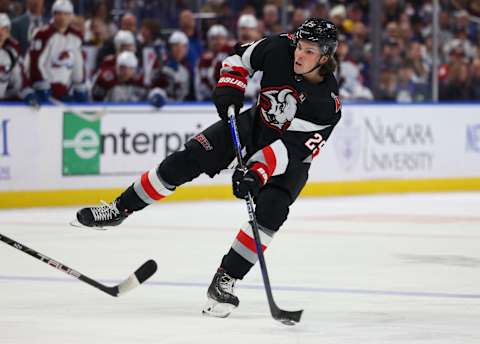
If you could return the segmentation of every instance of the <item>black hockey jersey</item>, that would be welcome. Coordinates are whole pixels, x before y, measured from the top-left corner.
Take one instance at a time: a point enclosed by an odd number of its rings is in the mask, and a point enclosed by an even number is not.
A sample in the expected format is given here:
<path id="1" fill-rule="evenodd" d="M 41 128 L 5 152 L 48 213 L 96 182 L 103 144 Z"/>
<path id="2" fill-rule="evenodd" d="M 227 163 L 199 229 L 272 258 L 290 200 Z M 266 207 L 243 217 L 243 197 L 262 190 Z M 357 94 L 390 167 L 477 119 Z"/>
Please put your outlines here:
<path id="1" fill-rule="evenodd" d="M 283 34 L 265 38 L 256 42 L 240 46 L 237 50 L 237 54 L 224 59 L 223 68 L 233 67 L 246 69 L 251 76 L 257 70 L 263 71 L 263 77 L 261 81 L 261 89 L 257 104 L 251 111 L 255 113 L 250 140 L 247 144 L 247 151 L 255 152 L 248 161 L 249 165 L 258 162 L 268 166 L 268 177 L 283 174 L 290 162 L 310 162 L 319 153 L 341 116 L 341 104 L 339 99 L 337 81 L 332 73 L 327 74 L 321 83 L 316 84 L 310 83 L 294 73 L 293 65 L 295 48 L 292 42 L 293 35 L 288 34 Z"/>

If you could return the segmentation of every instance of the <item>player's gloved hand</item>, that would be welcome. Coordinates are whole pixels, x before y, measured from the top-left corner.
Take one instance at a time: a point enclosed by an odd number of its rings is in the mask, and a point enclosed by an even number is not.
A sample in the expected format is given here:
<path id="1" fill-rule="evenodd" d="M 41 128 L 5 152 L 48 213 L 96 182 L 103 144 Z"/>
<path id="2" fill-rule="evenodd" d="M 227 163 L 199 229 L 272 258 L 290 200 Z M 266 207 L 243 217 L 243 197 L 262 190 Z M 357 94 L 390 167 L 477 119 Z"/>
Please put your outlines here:
<path id="1" fill-rule="evenodd" d="M 232 67 L 234 68 L 223 68 L 221 72 L 219 80 L 213 92 L 212 97 L 218 113 L 222 120 L 228 120 L 228 108 L 234 104 L 236 113 L 238 113 L 243 106 L 245 90 L 247 85 L 247 79 L 248 73 L 245 69 Z"/>
<path id="2" fill-rule="evenodd" d="M 33 91 L 28 93 L 27 93 L 24 98 L 24 100 L 28 105 L 32 107 L 37 108 L 39 107 L 39 102 L 34 92 Z"/>
<path id="3" fill-rule="evenodd" d="M 166 95 L 165 91 L 159 88 L 156 88 L 150 92 L 148 100 L 151 105 L 158 109 L 162 108 L 166 103 Z"/>
<path id="4" fill-rule="evenodd" d="M 242 199 L 246 199 L 249 192 L 254 198 L 257 195 L 263 185 L 263 181 L 258 172 L 253 169 L 249 169 L 246 173 L 242 170 L 236 169 L 232 177 L 232 181 L 233 193 L 236 197 Z"/>
<path id="5" fill-rule="evenodd" d="M 47 104 L 51 103 L 50 100 L 50 99 L 52 96 L 51 90 L 49 89 L 41 89 L 35 91 L 35 95 L 39 103 L 43 104 Z"/>

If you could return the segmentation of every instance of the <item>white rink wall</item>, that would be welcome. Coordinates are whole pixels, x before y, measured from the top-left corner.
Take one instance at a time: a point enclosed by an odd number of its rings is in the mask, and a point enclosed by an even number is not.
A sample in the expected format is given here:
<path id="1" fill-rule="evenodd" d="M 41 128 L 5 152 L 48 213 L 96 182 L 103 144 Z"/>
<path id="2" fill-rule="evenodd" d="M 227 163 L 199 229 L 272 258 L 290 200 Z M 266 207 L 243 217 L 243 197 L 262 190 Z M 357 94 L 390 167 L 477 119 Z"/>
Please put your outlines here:
<path id="1" fill-rule="evenodd" d="M 0 117 L 0 207 L 35 205 L 35 194 L 54 205 L 88 201 L 79 192 L 90 190 L 115 193 L 131 183 L 140 173 L 155 166 L 169 154 L 180 149 L 186 141 L 218 119 L 213 105 L 169 105 L 158 112 L 147 106 L 125 105 L 91 106 L 69 108 L 46 106 L 37 111 L 25 106 L 2 106 Z M 357 193 L 411 191 L 480 190 L 480 104 L 425 104 L 417 105 L 353 104 L 343 106 L 343 116 L 326 145 L 314 161 L 310 172 L 309 185 L 304 194 L 312 195 Z M 212 191 L 211 199 L 228 197 L 230 175 L 226 173 L 214 179 L 203 176 L 185 188 L 183 199 L 195 199 L 194 194 L 201 190 L 204 194 Z M 413 189 L 402 190 L 407 182 Z"/>

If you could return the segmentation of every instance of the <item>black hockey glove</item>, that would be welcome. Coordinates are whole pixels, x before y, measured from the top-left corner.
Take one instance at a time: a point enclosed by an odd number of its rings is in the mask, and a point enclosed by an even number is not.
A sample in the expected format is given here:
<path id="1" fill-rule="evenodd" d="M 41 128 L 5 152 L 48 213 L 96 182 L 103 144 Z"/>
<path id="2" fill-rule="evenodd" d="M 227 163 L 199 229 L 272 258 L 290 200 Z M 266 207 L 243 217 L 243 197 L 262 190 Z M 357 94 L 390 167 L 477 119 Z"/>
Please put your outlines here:
<path id="1" fill-rule="evenodd" d="M 234 104 L 236 113 L 238 113 L 243 106 L 245 89 L 246 89 L 248 72 L 242 68 L 235 68 L 234 70 L 230 69 L 223 69 L 216 87 L 213 92 L 212 97 L 219 115 L 221 119 L 227 121 L 228 119 L 228 108 Z"/>
<path id="2" fill-rule="evenodd" d="M 232 177 L 232 181 L 233 193 L 236 197 L 242 199 L 246 199 L 249 192 L 254 198 L 257 195 L 263 185 L 262 180 L 258 173 L 253 170 L 249 170 L 245 173 L 241 169 L 236 169 Z"/>

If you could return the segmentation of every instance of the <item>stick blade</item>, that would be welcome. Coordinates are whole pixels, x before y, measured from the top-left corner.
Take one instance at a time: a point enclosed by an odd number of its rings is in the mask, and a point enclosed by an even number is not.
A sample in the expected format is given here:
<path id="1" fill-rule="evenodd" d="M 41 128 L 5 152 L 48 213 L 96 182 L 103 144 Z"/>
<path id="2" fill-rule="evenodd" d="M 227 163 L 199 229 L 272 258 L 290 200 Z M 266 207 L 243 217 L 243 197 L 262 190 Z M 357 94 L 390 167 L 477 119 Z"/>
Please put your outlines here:
<path id="1" fill-rule="evenodd" d="M 300 322 L 301 317 L 303 312 L 303 310 L 295 311 L 287 311 L 279 309 L 278 310 L 275 314 L 271 314 L 275 320 L 279 321 L 283 324 L 285 325 L 292 326 L 299 322 Z"/>
<path id="2" fill-rule="evenodd" d="M 153 260 L 148 260 L 131 275 L 124 281 L 117 286 L 118 290 L 118 297 L 129 291 L 135 288 L 144 282 L 152 276 L 157 270 L 157 263 Z"/>

